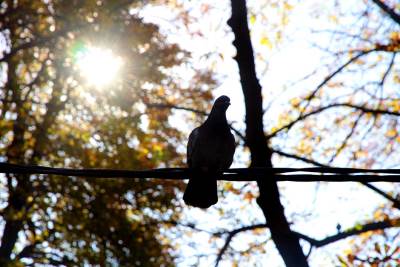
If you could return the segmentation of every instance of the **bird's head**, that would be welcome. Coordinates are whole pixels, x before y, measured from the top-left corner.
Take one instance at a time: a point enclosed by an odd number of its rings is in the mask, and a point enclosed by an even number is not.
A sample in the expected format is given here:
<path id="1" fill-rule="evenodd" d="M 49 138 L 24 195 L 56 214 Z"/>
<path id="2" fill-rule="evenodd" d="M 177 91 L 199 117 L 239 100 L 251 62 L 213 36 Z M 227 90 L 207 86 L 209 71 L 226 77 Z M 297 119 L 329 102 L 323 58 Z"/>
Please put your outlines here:
<path id="1" fill-rule="evenodd" d="M 221 110 L 226 111 L 230 104 L 230 98 L 228 96 L 222 95 L 215 100 L 213 108 L 218 109 L 216 110 Z"/>

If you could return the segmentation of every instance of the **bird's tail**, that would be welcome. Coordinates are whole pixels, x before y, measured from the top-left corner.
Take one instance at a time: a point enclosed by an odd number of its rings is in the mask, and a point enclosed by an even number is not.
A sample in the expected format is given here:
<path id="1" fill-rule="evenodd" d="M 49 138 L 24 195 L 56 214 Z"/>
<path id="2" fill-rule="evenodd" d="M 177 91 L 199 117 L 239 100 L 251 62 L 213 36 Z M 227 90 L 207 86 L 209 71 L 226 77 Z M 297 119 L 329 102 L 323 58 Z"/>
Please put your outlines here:
<path id="1" fill-rule="evenodd" d="M 211 175 L 202 173 L 201 175 L 196 174 L 191 177 L 187 185 L 183 198 L 186 204 L 192 206 L 205 209 L 217 203 L 218 199 L 217 192 L 217 180 L 215 174 Z"/>

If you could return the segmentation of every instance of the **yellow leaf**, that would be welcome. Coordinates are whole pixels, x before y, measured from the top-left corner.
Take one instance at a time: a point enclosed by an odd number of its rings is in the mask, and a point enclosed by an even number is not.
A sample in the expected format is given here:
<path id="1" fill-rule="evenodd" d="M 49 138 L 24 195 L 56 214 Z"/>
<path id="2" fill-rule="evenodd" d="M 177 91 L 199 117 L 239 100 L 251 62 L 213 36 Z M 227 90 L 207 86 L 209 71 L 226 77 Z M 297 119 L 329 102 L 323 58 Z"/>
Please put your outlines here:
<path id="1" fill-rule="evenodd" d="M 397 131 L 394 129 L 389 129 L 386 133 L 385 135 L 390 138 L 397 136 Z"/>
<path id="2" fill-rule="evenodd" d="M 254 25 L 256 21 L 256 16 L 253 14 L 252 14 L 249 19 L 250 25 Z"/>
<path id="3" fill-rule="evenodd" d="M 378 220 L 381 219 L 383 214 L 382 215 L 382 210 L 376 210 L 373 215 L 374 219 Z"/>
<path id="4" fill-rule="evenodd" d="M 394 100 L 390 102 L 389 105 L 389 106 L 393 109 L 391 110 L 395 112 L 400 111 L 400 105 L 399 101 L 395 100 Z"/>
<path id="5" fill-rule="evenodd" d="M 292 5 L 288 3 L 284 3 L 284 8 L 289 11 L 293 9 L 293 6 Z"/>
<path id="6" fill-rule="evenodd" d="M 364 158 L 368 156 L 368 152 L 367 151 L 363 151 L 362 150 L 355 152 L 355 155 L 354 155 L 356 159 Z"/>
<path id="7" fill-rule="evenodd" d="M 400 75 L 395 74 L 393 78 L 394 82 L 399 83 L 400 83 Z"/>
<path id="8" fill-rule="evenodd" d="M 338 23 L 338 17 L 336 15 L 332 15 L 328 17 L 330 18 L 329 19 L 335 23 Z"/>
<path id="9" fill-rule="evenodd" d="M 294 107 L 298 107 L 301 101 L 301 99 L 297 97 L 295 98 L 294 98 L 290 100 L 290 104 Z"/>
<path id="10" fill-rule="evenodd" d="M 394 41 L 400 40 L 400 32 L 391 32 L 390 34 L 390 38 L 393 42 Z"/>
<path id="11" fill-rule="evenodd" d="M 268 38 L 265 36 L 261 38 L 260 43 L 262 45 L 266 46 L 270 49 L 272 49 L 272 44 L 269 39 L 270 38 Z"/>

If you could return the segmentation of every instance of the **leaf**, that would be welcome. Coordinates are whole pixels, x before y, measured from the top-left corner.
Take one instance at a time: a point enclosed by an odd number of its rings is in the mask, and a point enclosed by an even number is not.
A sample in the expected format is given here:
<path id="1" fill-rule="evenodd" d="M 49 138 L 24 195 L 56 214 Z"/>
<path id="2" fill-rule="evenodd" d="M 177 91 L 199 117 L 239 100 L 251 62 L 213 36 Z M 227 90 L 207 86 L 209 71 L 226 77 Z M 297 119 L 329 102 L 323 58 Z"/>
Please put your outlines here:
<path id="1" fill-rule="evenodd" d="M 254 25 L 256 21 L 256 16 L 253 14 L 251 14 L 249 19 L 250 25 Z"/>
<path id="2" fill-rule="evenodd" d="M 248 191 L 244 194 L 243 198 L 245 198 L 243 199 L 249 202 L 251 202 L 255 197 L 252 192 Z"/>
<path id="3" fill-rule="evenodd" d="M 273 46 L 269 38 L 265 36 L 263 36 L 260 40 L 260 44 L 267 47 L 267 48 L 272 49 L 273 47 Z"/>

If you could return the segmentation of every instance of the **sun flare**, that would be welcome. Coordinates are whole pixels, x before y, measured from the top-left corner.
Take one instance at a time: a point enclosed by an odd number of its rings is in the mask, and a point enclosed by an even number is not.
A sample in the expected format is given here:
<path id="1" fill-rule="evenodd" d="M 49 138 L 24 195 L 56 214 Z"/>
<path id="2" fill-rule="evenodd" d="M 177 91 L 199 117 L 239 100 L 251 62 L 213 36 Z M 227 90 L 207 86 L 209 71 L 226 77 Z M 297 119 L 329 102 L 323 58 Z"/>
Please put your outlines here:
<path id="1" fill-rule="evenodd" d="M 92 47 L 79 53 L 78 57 L 77 64 L 82 76 L 86 79 L 89 84 L 98 87 L 104 86 L 111 83 L 116 78 L 119 71 L 122 65 L 122 59 L 114 55 L 111 50 Z"/>

